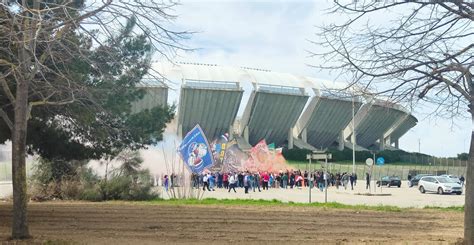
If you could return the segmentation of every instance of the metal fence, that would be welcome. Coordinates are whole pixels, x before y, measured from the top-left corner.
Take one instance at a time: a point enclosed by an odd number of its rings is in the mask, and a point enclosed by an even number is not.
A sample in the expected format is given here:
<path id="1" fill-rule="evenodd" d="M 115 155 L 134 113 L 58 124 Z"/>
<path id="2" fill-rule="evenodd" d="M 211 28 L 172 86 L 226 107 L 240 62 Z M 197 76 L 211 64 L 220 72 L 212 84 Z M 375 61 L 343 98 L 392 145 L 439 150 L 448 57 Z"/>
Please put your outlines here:
<path id="1" fill-rule="evenodd" d="M 468 161 L 462 161 L 450 159 L 444 159 L 439 161 L 426 164 L 409 163 L 405 164 L 392 164 L 388 163 L 381 166 L 376 165 L 372 167 L 370 167 L 362 163 L 356 163 L 355 168 L 355 173 L 357 174 L 359 181 L 365 179 L 366 172 L 367 173 L 371 174 L 373 180 L 377 180 L 384 176 L 397 176 L 405 180 L 407 179 L 409 173 L 413 176 L 417 174 L 431 174 L 436 175 L 447 174 L 459 176 L 466 176 L 466 169 Z M 352 173 L 353 168 L 353 164 L 328 163 L 328 171 L 332 173 Z M 320 162 L 314 164 L 311 170 L 324 170 L 324 163 Z M 303 171 L 308 171 L 308 164 L 296 166 L 296 167 Z"/>
<path id="2" fill-rule="evenodd" d="M 419 155 L 420 156 L 416 155 L 411 154 L 413 155 L 406 155 L 400 156 L 401 161 L 404 163 L 411 164 L 409 163 L 416 164 L 430 165 L 458 166 L 465 165 L 467 161 L 468 160 L 461 160 L 453 158 L 442 158 L 429 156 Z"/>

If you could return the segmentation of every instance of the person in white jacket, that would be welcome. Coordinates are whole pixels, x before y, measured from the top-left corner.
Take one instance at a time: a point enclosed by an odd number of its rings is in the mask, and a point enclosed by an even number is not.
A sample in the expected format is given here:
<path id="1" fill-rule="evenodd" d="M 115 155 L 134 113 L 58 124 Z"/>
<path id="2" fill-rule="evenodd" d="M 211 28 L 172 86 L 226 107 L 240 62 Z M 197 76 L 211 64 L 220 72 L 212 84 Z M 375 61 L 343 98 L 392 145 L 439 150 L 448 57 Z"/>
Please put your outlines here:
<path id="1" fill-rule="evenodd" d="M 229 189 L 228 191 L 229 193 L 232 188 L 236 194 L 236 190 L 235 188 L 237 180 L 237 179 L 236 175 L 232 174 L 230 174 L 229 181 Z"/>

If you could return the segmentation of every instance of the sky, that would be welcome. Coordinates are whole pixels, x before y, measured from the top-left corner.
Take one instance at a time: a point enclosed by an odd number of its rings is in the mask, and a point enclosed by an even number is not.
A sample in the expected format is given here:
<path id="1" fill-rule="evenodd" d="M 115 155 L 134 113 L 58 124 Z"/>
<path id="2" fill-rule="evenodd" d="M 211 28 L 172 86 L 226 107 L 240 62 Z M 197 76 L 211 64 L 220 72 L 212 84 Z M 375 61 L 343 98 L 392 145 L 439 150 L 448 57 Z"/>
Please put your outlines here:
<path id="1" fill-rule="evenodd" d="M 321 71 L 309 66 L 315 63 L 314 58 L 309 57 L 309 52 L 318 48 L 309 41 L 317 41 L 316 26 L 340 20 L 344 17 L 327 14 L 327 9 L 330 5 L 330 1 L 325 0 L 311 1 L 231 1 L 227 0 L 213 1 L 196 1 L 186 0 L 180 2 L 179 6 L 175 7 L 171 13 L 177 16 L 172 28 L 195 32 L 192 36 L 182 44 L 194 50 L 190 52 L 179 52 L 173 61 L 204 63 L 240 67 L 244 66 L 265 69 L 330 80 L 335 80 L 337 74 L 332 74 L 326 71 Z M 428 116 L 425 105 L 420 105 L 412 112 L 419 120 L 418 124 L 400 139 L 400 148 L 408 151 L 425 153 L 441 157 L 452 156 L 462 152 L 467 152 L 469 146 L 471 133 L 471 120 L 464 118 L 449 120 Z"/>

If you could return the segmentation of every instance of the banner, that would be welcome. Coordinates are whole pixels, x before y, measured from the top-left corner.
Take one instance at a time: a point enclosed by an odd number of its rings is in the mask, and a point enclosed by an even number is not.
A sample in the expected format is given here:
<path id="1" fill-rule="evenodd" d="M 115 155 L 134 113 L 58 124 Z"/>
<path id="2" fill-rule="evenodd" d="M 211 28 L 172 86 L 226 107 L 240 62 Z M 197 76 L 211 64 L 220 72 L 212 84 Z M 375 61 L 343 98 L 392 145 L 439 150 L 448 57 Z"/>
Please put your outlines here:
<path id="1" fill-rule="evenodd" d="M 220 171 L 222 168 L 222 166 L 224 158 L 226 152 L 227 144 L 229 138 L 229 134 L 225 133 L 216 139 L 211 143 L 212 153 L 213 151 L 214 164 L 211 170 L 214 171 Z"/>
<path id="2" fill-rule="evenodd" d="M 182 142 L 178 147 L 178 151 L 182 159 L 191 172 L 196 173 L 201 173 L 205 169 L 213 165 L 214 164 L 214 160 L 211 149 L 207 140 L 200 126 L 196 125 L 191 131 L 187 133 Z"/>
<path id="3" fill-rule="evenodd" d="M 225 172 L 234 172 L 243 171 L 243 167 L 244 163 L 248 158 L 247 154 L 242 151 L 238 146 L 237 142 L 234 139 L 227 144 L 225 155 L 223 162 L 222 171 Z"/>
<path id="4" fill-rule="evenodd" d="M 280 148 L 276 148 L 275 151 L 277 154 L 282 155 L 283 149 L 281 146 Z"/>
<path id="5" fill-rule="evenodd" d="M 246 162 L 245 160 L 244 166 L 244 170 L 264 172 L 275 172 L 287 170 L 291 168 L 291 167 L 287 165 L 286 161 L 283 156 L 279 153 L 275 154 L 276 149 L 271 151 L 267 145 L 265 140 L 262 140 L 256 144 L 250 151 L 250 156 Z M 275 148 L 274 144 L 270 147 Z M 282 149 L 278 147 L 279 151 Z"/>

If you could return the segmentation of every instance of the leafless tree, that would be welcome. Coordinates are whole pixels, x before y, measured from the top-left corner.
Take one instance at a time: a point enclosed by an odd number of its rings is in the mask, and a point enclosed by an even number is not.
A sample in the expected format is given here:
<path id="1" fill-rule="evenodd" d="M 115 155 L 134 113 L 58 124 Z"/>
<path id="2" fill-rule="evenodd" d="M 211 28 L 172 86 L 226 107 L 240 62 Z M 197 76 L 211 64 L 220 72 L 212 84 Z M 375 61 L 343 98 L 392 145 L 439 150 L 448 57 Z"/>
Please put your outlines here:
<path id="1" fill-rule="evenodd" d="M 113 39 L 116 31 L 125 26 L 129 18 L 136 18 L 136 33 L 145 34 L 155 51 L 165 57 L 174 54 L 175 49 L 182 47 L 178 41 L 188 34 L 184 32 L 175 32 L 167 28 L 175 16 L 169 14 L 175 4 L 171 2 L 136 0 L 94 0 L 90 1 L 62 0 L 53 1 L 31 0 L 2 0 L 0 4 L 0 86 L 0 116 L 8 127 L 12 134 L 13 210 L 12 238 L 17 239 L 30 237 L 27 218 L 26 171 L 25 164 L 27 129 L 28 121 L 33 110 L 38 107 L 67 105 L 73 103 L 82 103 L 86 105 L 94 106 L 90 93 L 83 85 L 76 83 L 71 70 L 73 59 L 79 57 L 83 60 L 89 60 L 87 55 L 90 50 L 104 46 L 104 41 Z M 92 62 L 88 63 L 100 74 L 99 65 Z"/>
<path id="2" fill-rule="evenodd" d="M 333 23 L 322 25 L 317 34 L 314 56 L 317 60 L 315 67 L 337 71 L 340 77 L 350 81 L 348 87 L 357 87 L 359 91 L 388 96 L 394 102 L 407 103 L 413 106 L 420 102 L 429 102 L 435 104 L 434 115 L 449 118 L 470 115 L 474 119 L 474 86 L 472 77 L 474 38 L 474 2 L 459 0 L 443 1 L 351 1 L 341 1 L 335 0 L 333 8 L 329 9 L 329 14 L 339 19 Z M 473 131 L 469 154 L 470 158 L 467 170 L 467 177 L 465 211 L 465 231 L 464 236 L 466 244 L 474 244 L 474 137 Z"/>

